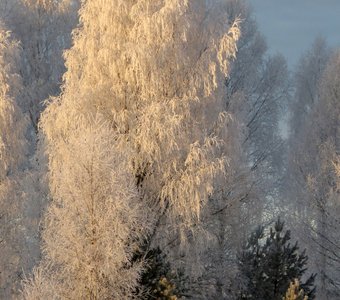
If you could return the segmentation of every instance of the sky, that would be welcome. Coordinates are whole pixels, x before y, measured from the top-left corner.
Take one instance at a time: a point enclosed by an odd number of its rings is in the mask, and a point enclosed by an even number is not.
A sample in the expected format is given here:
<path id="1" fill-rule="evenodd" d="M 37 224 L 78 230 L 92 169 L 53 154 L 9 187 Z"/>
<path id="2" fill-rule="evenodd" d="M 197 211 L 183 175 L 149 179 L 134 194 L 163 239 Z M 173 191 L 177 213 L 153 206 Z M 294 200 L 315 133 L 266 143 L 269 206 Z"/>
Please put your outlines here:
<path id="1" fill-rule="evenodd" d="M 302 54 L 308 50 L 317 36 L 323 36 L 331 47 L 340 47 L 340 0 L 248 0 L 252 7 L 260 30 L 265 37 L 271 53 L 281 53 L 286 57 L 290 69 L 294 68 Z"/>

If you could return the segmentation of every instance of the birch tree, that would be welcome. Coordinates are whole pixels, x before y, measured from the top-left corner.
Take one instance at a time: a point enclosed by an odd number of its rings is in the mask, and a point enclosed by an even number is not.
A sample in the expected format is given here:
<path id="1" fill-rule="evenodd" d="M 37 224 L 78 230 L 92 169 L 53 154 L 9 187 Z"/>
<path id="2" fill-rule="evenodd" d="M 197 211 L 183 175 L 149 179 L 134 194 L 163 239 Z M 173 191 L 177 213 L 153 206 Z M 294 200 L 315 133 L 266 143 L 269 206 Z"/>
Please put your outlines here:
<path id="1" fill-rule="evenodd" d="M 10 33 L 1 26 L 0 31 L 0 142 L 0 247 L 0 297 L 7 298 L 12 294 L 20 281 L 18 274 L 27 266 L 22 254 L 25 237 L 23 225 L 22 205 L 20 191 L 19 174 L 24 170 L 26 163 L 25 158 L 28 152 L 28 143 L 25 136 L 27 129 L 28 121 L 18 105 L 23 89 L 21 76 L 19 75 L 20 57 L 20 50 L 19 43 L 10 36 Z"/>
<path id="2" fill-rule="evenodd" d="M 19 74 L 20 58 L 20 49 L 18 44 L 19 43 L 10 39 L 10 33 L 2 28 L 1 27 L 0 36 L 0 43 L 1 85 L 1 117 L 0 156 L 1 158 L 0 177 L 2 181 L 7 176 L 14 173 L 22 164 L 25 153 L 25 148 L 26 144 L 25 137 L 25 118 L 17 104 L 21 95 L 22 89 L 22 80 Z"/>
<path id="3" fill-rule="evenodd" d="M 237 111 L 245 125 L 242 145 L 247 154 L 251 167 L 256 179 L 255 185 L 264 197 L 276 196 L 280 175 L 274 175 L 283 171 L 277 163 L 280 158 L 283 142 L 280 133 L 280 123 L 289 99 L 289 93 L 290 85 L 287 67 L 285 60 L 281 55 L 269 55 L 267 51 L 267 44 L 259 30 L 251 9 L 244 1 L 234 0 L 229 2 L 231 16 L 240 15 L 244 21 L 241 25 L 242 36 L 238 43 L 238 52 L 237 59 L 231 64 L 231 74 L 227 81 L 228 89 L 228 99 L 227 104 L 237 106 Z"/>
<path id="4" fill-rule="evenodd" d="M 22 76 L 25 88 L 25 96 L 20 104 L 23 111 L 29 115 L 33 127 L 37 132 L 37 125 L 40 114 L 44 108 L 43 102 L 50 96 L 58 94 L 65 68 L 62 54 L 64 49 L 69 48 L 71 44 L 71 30 L 75 27 L 77 20 L 78 1 L 64 0 L 5 0 L 0 2 L 0 17 L 12 33 L 15 38 L 21 42 L 23 62 L 20 72 Z"/>
<path id="5" fill-rule="evenodd" d="M 132 248 L 139 238 L 138 228 L 143 228 L 149 242 L 164 246 L 175 237 L 179 237 L 180 245 L 188 244 L 199 223 L 203 208 L 216 187 L 223 182 L 223 174 L 228 174 L 228 145 L 231 136 L 228 125 L 232 116 L 225 111 L 225 79 L 229 73 L 229 61 L 236 55 L 236 43 L 239 37 L 238 21 L 228 23 L 226 1 L 160 1 L 140 0 L 126 1 L 92 0 L 84 2 L 80 11 L 80 26 L 74 33 L 73 47 L 65 54 L 67 71 L 61 96 L 51 101 L 43 115 L 41 123 L 44 145 L 48 159 L 51 203 L 46 217 L 44 235 L 44 257 L 34 279 L 28 282 L 24 292 L 26 298 L 44 298 L 46 287 L 55 287 L 56 295 L 70 293 L 75 297 L 87 296 L 93 299 L 106 298 L 114 292 L 121 299 L 132 297 L 138 271 L 133 264 L 129 268 Z M 97 261 L 86 254 L 92 248 L 82 234 L 86 234 L 84 223 L 79 224 L 77 220 L 87 220 L 87 212 L 80 208 L 93 197 L 98 208 L 102 211 L 119 216 L 117 228 L 108 223 L 101 227 L 100 234 L 111 237 L 105 249 L 106 242 L 96 244 L 103 260 Z M 83 182 L 87 182 L 94 178 L 98 188 L 91 194 L 74 193 L 74 189 L 84 188 Z M 92 160 L 94 169 L 99 170 L 103 161 L 106 168 L 93 176 L 88 176 L 86 170 Z M 97 115 L 106 127 L 104 135 L 98 130 L 87 130 L 95 127 Z M 116 264 L 112 255 L 113 245 L 124 244 L 119 253 Z M 109 191 L 124 198 L 115 197 L 113 201 L 104 201 L 100 190 L 106 196 Z M 88 260 L 88 265 L 83 259 L 73 260 L 69 249 L 78 249 L 79 257 Z M 132 177 L 138 196 L 129 196 Z M 104 268 L 104 261 L 107 269 L 103 276 L 90 272 L 95 269 L 99 271 Z M 136 207 L 147 207 L 151 210 L 149 218 L 145 219 L 146 213 Z M 109 174 L 112 169 L 116 170 L 113 188 Z M 51 240 L 50 232 L 58 230 L 58 238 Z M 160 222 L 167 231 L 159 232 Z M 109 144 L 112 151 L 105 150 Z M 191 256 L 183 254 L 187 260 Z"/>
<path id="6" fill-rule="evenodd" d="M 274 203 L 274 199 L 278 199 L 283 169 L 281 156 L 284 152 L 283 141 L 280 135 L 279 123 L 288 99 L 289 81 L 286 63 L 280 55 L 270 56 L 267 52 L 267 44 L 259 31 L 251 9 L 245 1 L 228 0 L 228 15 L 230 21 L 238 16 L 243 20 L 240 26 L 242 34 L 237 44 L 238 50 L 236 59 L 231 62 L 229 75 L 226 79 L 227 86 L 225 107 L 228 112 L 233 115 L 233 122 L 228 124 L 230 136 L 228 145 L 229 161 L 229 171 L 226 177 L 224 186 L 219 192 L 218 196 L 213 198 L 209 203 L 209 208 L 205 212 L 206 229 L 210 235 L 208 251 L 203 254 L 205 267 L 200 278 L 192 284 L 198 289 L 194 299 L 233 299 L 233 293 L 237 288 L 236 280 L 237 268 L 237 262 L 236 253 L 249 232 L 260 219 L 276 214 L 279 200 Z"/>
<path id="7" fill-rule="evenodd" d="M 310 161 L 311 168 L 309 170 L 307 183 L 316 214 L 317 224 L 314 230 L 314 235 L 313 240 L 317 244 L 320 257 L 318 263 L 320 270 L 320 293 L 330 298 L 336 298 L 340 296 L 339 267 L 339 257 L 337 254 L 339 250 L 339 219 L 338 215 L 339 211 L 339 191 L 337 183 L 338 179 L 336 167 L 337 156 L 340 148 L 340 134 L 339 130 L 340 120 L 339 89 L 340 55 L 337 51 L 332 57 L 328 63 L 320 83 L 320 100 L 315 106 L 313 110 L 313 121 L 312 134 L 317 159 L 313 163 Z"/>
<path id="8" fill-rule="evenodd" d="M 339 259 L 337 253 L 339 249 L 338 240 L 338 205 L 339 195 L 338 190 L 337 157 L 339 149 L 339 103 L 338 92 L 339 54 L 335 53 L 326 63 L 323 72 L 316 83 L 317 88 L 314 93 L 308 93 L 308 99 L 304 99 L 306 109 L 300 122 L 300 127 L 295 129 L 292 139 L 295 144 L 291 146 L 290 152 L 291 165 L 289 169 L 292 173 L 291 180 L 292 188 L 290 194 L 291 199 L 290 208 L 295 211 L 296 222 L 298 223 L 299 232 L 310 249 L 309 251 L 314 258 L 313 266 L 318 273 L 320 298 L 336 299 L 339 294 L 339 287 L 337 267 Z"/>
<path id="9" fill-rule="evenodd" d="M 0 268 L 2 272 L 0 283 L 0 298 L 15 298 L 19 290 L 19 285 L 24 273 L 30 272 L 39 257 L 39 223 L 45 198 L 45 189 L 43 184 L 44 172 L 39 167 L 37 157 L 35 157 L 37 123 L 40 113 L 44 106 L 41 102 L 50 95 L 58 92 L 64 67 L 62 56 L 63 49 L 70 46 L 70 31 L 76 20 L 77 2 L 65 0 L 60 1 L 2 0 L 0 4 L 0 18 L 1 26 L 7 29 L 1 33 L 1 42 L 2 102 L 2 121 L 1 133 L 2 149 L 1 176 L 2 184 L 0 209 L 2 213 L 1 223 L 2 249 Z M 4 32 L 11 31 L 11 36 Z"/>

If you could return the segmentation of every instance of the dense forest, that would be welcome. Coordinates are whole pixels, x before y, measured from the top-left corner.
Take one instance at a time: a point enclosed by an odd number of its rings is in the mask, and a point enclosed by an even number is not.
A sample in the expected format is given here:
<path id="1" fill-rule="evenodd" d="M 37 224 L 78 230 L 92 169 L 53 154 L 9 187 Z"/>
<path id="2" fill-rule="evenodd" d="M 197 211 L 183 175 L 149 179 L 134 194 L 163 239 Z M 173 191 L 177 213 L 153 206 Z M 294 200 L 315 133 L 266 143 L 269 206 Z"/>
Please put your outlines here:
<path id="1" fill-rule="evenodd" d="M 289 71 L 284 56 L 270 54 L 265 39 L 259 30 L 250 5 L 244 0 L 0 0 L 0 299 L 161 299 L 226 299 L 283 300 L 340 299 L 340 51 L 329 47 L 323 38 L 318 36 L 293 71 Z"/>

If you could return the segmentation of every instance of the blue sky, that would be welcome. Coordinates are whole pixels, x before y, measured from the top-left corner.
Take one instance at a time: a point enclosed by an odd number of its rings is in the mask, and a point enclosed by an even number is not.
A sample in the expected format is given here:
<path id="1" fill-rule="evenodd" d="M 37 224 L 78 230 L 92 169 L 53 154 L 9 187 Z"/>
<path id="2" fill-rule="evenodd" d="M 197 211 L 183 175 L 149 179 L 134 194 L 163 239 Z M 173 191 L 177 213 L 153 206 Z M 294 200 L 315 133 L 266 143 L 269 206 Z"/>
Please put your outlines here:
<path id="1" fill-rule="evenodd" d="M 281 52 L 286 58 L 291 69 L 294 67 L 304 51 L 308 50 L 316 36 L 320 35 L 326 38 L 328 44 L 334 47 L 340 47 L 340 0 L 248 0 L 254 10 L 254 13 L 258 23 L 259 28 L 266 38 L 269 48 L 272 53 Z"/>

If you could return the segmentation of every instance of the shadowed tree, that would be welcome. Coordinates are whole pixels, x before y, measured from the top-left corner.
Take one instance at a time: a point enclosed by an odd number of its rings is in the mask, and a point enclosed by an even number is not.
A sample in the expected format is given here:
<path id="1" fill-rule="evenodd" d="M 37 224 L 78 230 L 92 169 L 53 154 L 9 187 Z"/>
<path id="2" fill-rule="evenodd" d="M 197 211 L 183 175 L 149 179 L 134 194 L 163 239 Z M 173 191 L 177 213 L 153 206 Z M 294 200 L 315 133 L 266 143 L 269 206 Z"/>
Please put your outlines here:
<path id="1" fill-rule="evenodd" d="M 252 233 L 239 255 L 239 264 L 240 274 L 244 285 L 241 289 L 238 299 L 254 299 L 263 300 L 267 299 L 282 300 L 291 282 L 295 279 L 301 280 L 306 271 L 306 266 L 308 259 L 304 251 L 299 254 L 299 248 L 297 242 L 293 245 L 289 244 L 290 238 L 290 231 L 283 232 L 284 223 L 278 219 L 275 224 L 274 228 L 270 228 L 267 238 L 263 227 L 259 227 L 256 231 Z M 313 273 L 301 286 L 310 300 L 315 298 L 315 288 L 313 287 L 315 275 Z"/>

